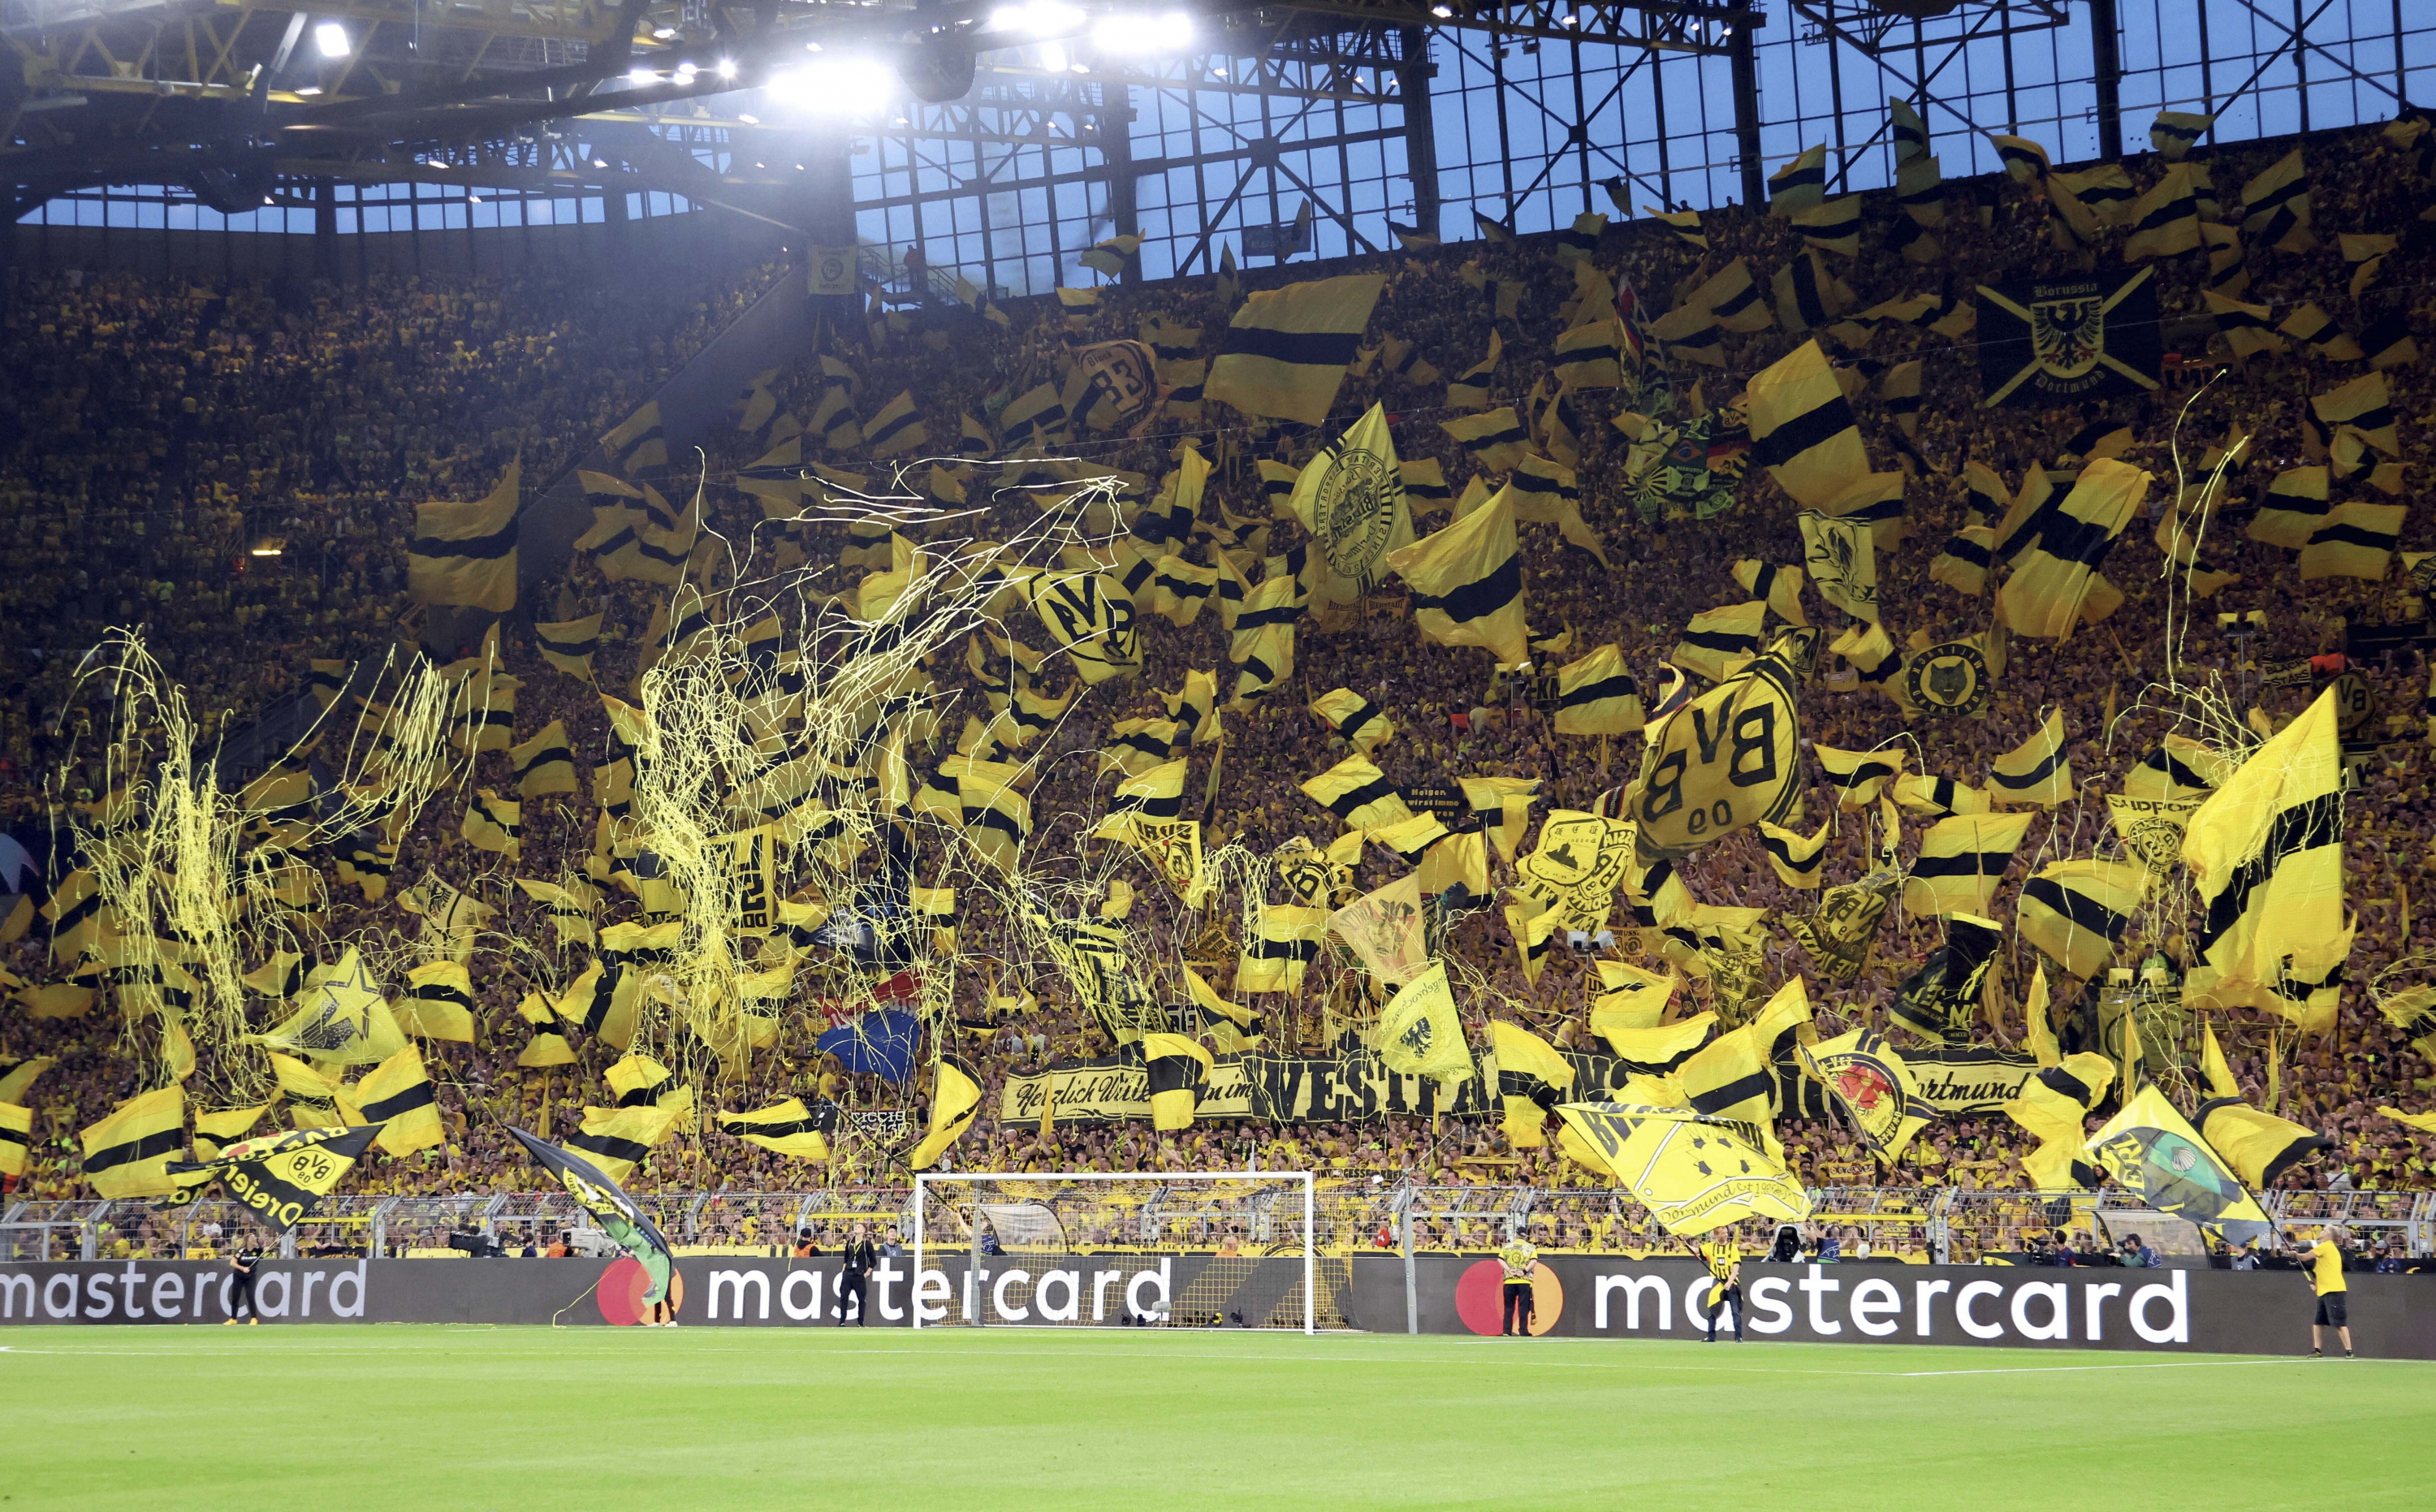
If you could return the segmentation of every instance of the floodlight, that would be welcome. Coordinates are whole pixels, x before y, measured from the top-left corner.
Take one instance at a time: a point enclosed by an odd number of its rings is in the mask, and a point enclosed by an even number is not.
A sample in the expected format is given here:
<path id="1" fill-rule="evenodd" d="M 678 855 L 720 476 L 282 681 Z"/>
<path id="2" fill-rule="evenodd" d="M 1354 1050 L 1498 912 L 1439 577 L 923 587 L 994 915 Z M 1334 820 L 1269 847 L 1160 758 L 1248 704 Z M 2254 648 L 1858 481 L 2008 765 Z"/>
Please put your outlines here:
<path id="1" fill-rule="evenodd" d="M 325 21 L 316 25 L 314 31 L 315 43 L 321 56 L 327 59 L 346 58 L 352 51 L 352 41 L 344 26 L 337 21 Z"/>

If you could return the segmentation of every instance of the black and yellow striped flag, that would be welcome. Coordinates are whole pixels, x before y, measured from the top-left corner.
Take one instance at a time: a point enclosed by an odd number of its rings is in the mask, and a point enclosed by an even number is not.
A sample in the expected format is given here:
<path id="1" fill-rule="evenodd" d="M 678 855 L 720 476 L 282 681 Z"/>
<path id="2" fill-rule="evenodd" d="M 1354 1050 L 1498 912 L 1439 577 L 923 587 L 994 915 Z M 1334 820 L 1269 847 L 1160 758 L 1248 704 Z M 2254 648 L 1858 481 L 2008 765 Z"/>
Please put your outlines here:
<path id="1" fill-rule="evenodd" d="M 1383 273 L 1347 275 L 1253 293 L 1233 318 L 1205 385 L 1205 397 L 1228 403 L 1248 414 L 1295 420 L 1313 426 L 1324 423 L 1383 287 Z"/>
<path id="2" fill-rule="evenodd" d="M 519 798 L 525 800 L 580 791 L 564 721 L 554 720 L 530 739 L 508 749 L 509 761 L 516 779 Z"/>
<path id="3" fill-rule="evenodd" d="M 599 651 L 602 616 L 598 613 L 568 621 L 538 623 L 533 626 L 537 651 L 547 664 L 585 683 L 592 682 L 591 657 Z"/>
<path id="4" fill-rule="evenodd" d="M 1708 1116 L 1766 1125 L 1772 1123 L 1779 1095 L 1779 1079 L 1770 1060 L 1770 1048 L 1756 1021 L 1715 1036 L 1676 1068 L 1671 1077 L 1692 1110 Z"/>
<path id="5" fill-rule="evenodd" d="M 1200 1092 L 1214 1066 L 1211 1053 L 1192 1037 L 1173 1034 L 1155 1033 L 1142 1035 L 1141 1051 L 1145 1063 L 1154 1128 L 1161 1132 L 1192 1128 Z"/>
<path id="6" fill-rule="evenodd" d="M 1915 229 L 1910 241 L 1904 246 L 1906 256 L 1914 256 L 1913 249 L 1924 243 L 1925 257 L 1914 260 L 1934 261 L 1942 257 L 1941 246 L 1929 231 L 1946 223 L 1947 192 L 1942 183 L 1940 164 L 1935 156 L 1919 156 L 1902 164 L 1897 170 L 1895 189 L 1897 203 L 1901 205 Z"/>
<path id="7" fill-rule="evenodd" d="M 1798 890 L 1818 890 L 1823 886 L 1824 847 L 1835 827 L 1832 813 L 1810 836 L 1763 821 L 1756 826 L 1763 846 L 1777 876 L 1786 886 Z"/>
<path id="8" fill-rule="evenodd" d="M 473 989 L 467 965 L 452 961 L 435 961 L 409 969 L 406 994 L 392 1006 L 400 1030 L 409 1035 L 471 1044 L 475 1037 Z"/>
<path id="9" fill-rule="evenodd" d="M 1996 609 L 2006 625 L 2017 634 L 2059 639 L 2068 636 L 2077 624 L 2101 620 L 2122 602 L 2122 596 L 2096 571 L 2147 495 L 2152 475 L 2115 459 L 2099 459 L 2085 466 L 2068 495 L 2060 500 L 2050 497 L 2009 543 L 2010 554 L 2018 554 L 2013 574 L 1996 592 Z"/>
<path id="10" fill-rule="evenodd" d="M 1817 252 L 1807 250 L 1788 262 L 1771 277 L 1771 289 L 1780 322 L 1787 332 L 1796 336 L 1819 328 L 1849 309 L 1854 301 L 1851 289 L 1836 277 Z"/>
<path id="11" fill-rule="evenodd" d="M 1328 724 L 1332 734 L 1347 741 L 1356 754 L 1366 756 L 1397 733 L 1395 723 L 1369 700 L 1348 688 L 1338 687 L 1311 702 L 1311 710 Z"/>
<path id="12" fill-rule="evenodd" d="M 2176 163 L 2133 206 L 2129 217 L 2131 232 L 2122 251 L 2126 262 L 2134 262 L 2193 251 L 2201 244 L 2198 199 L 2189 163 Z"/>
<path id="13" fill-rule="evenodd" d="M 934 1065 L 927 1132 L 906 1158 L 910 1169 L 918 1172 L 931 1168 L 972 1124 L 981 1105 L 983 1085 L 979 1074 L 957 1056 L 946 1055 Z"/>
<path id="14" fill-rule="evenodd" d="M 2183 160 L 2198 137 L 2207 131 L 2216 119 L 2212 113 L 2203 113 L 2165 111 L 2159 113 L 2150 129 L 2152 148 L 2170 163 Z"/>
<path id="15" fill-rule="evenodd" d="M 1801 240 L 1811 249 L 1849 257 L 1858 256 L 1863 203 L 1862 196 L 1850 193 L 1823 202 L 1811 209 L 1796 213 L 1789 217 Z"/>
<path id="16" fill-rule="evenodd" d="M 1490 1020 L 1491 1051 L 1497 1065 L 1498 1091 L 1504 1105 L 1503 1130 L 1510 1145 L 1519 1149 L 1543 1147 L 1547 1142 L 1543 1125 L 1559 1104 L 1573 1100 L 1570 1095 L 1575 1077 L 1575 1068 L 1543 1039 L 1521 1026 L 1499 1019 Z"/>
<path id="17" fill-rule="evenodd" d="M 1646 720 L 1637 683 L 1629 673 L 1619 645 L 1612 642 L 1594 648 L 1589 654 L 1557 668 L 1558 701 L 1554 728 L 1558 735 L 1627 735 L 1642 729 Z"/>
<path id="18" fill-rule="evenodd" d="M 1509 471 L 1519 464 L 1528 449 L 1529 435 L 1516 410 L 1509 405 L 1474 415 L 1468 415 L 1440 422 L 1440 428 L 1467 450 L 1483 469 L 1494 472 Z"/>
<path id="19" fill-rule="evenodd" d="M 1381 364 L 1383 371 L 1418 387 L 1438 382 L 1443 376 L 1436 368 L 1421 356 L 1416 344 L 1391 335 L 1383 339 L 1381 351 Z"/>
<path id="20" fill-rule="evenodd" d="M 1831 507 L 1870 472 L 1855 417 L 1817 340 L 1809 340 L 1753 377 L 1748 389 L 1751 455 L 1800 504 L 1833 513 L 1847 513 Z"/>
<path id="21" fill-rule="evenodd" d="M 1716 326 L 1726 331 L 1746 334 L 1768 329 L 1774 318 L 1762 298 L 1747 260 L 1739 257 L 1684 296 L 1681 303 L 1684 308 L 1704 308 L 1712 314 Z"/>
<path id="22" fill-rule="evenodd" d="M 1445 407 L 1452 409 L 1480 409 L 1488 407 L 1496 371 L 1502 359 L 1503 346 L 1502 334 L 1492 328 L 1486 356 L 1449 382 L 1445 393 Z"/>
<path id="23" fill-rule="evenodd" d="M 1962 814 L 1940 819 L 1925 832 L 1919 854 L 1903 887 L 1902 902 L 1907 912 L 1923 915 L 1983 914 L 2035 815 L 2027 812 Z"/>
<path id="24" fill-rule="evenodd" d="M 2321 464 L 2286 469 L 2271 479 L 2253 517 L 2244 532 L 2247 538 L 2298 551 L 2305 548 L 2330 513 L 2328 468 Z"/>
<path id="25" fill-rule="evenodd" d="M 1575 391 L 1618 387 L 1623 383 L 1624 350 L 1620 321 L 1610 315 L 1560 333 L 1556 341 L 1552 360 L 1553 374 L 1561 385 Z"/>
<path id="26" fill-rule="evenodd" d="M 2254 1190 L 2267 1191 L 2288 1167 L 2332 1146 L 2329 1140 L 2308 1128 L 2250 1106 L 2236 1095 L 2215 1095 L 2200 1103 L 2191 1119 L 2204 1140 L 2245 1185 Z"/>
<path id="27" fill-rule="evenodd" d="M 2061 705 L 2049 713 L 2039 730 L 2021 745 L 1994 759 L 1990 774 L 1989 796 L 2001 803 L 2025 804 L 2051 809 L 2070 797 L 2073 791 L 2071 765 L 2064 750 L 2064 728 Z"/>
<path id="28" fill-rule="evenodd" d="M 870 455 L 875 458 L 890 457 L 928 443 L 929 439 L 926 425 L 909 390 L 890 401 L 863 427 L 863 439 Z"/>
<path id="29" fill-rule="evenodd" d="M 216 1159 L 226 1147 L 241 1140 L 270 1108 L 269 1103 L 250 1107 L 200 1111 L 196 1114 L 193 1143 L 196 1159 L 206 1162 Z"/>
<path id="30" fill-rule="evenodd" d="M 183 1154 L 185 1145 L 183 1087 L 173 1085 L 131 1098 L 78 1134 L 83 1155 L 82 1169 L 96 1193 L 107 1199 L 169 1195 L 177 1188 L 165 1167 Z"/>
<path id="31" fill-rule="evenodd" d="M 2019 136 L 1997 134 L 1990 138 L 1997 149 L 2001 163 L 2008 174 L 2017 182 L 2035 182 L 2046 178 L 2049 166 L 2048 154 L 2044 147 L 2032 140 Z"/>
<path id="32" fill-rule="evenodd" d="M 1714 683 L 1723 683 L 1736 671 L 1738 663 L 1760 651 L 1768 605 L 1765 600 L 1753 600 L 1743 603 L 1719 607 L 1694 615 L 1669 656 L 1670 661 Z"/>
<path id="33" fill-rule="evenodd" d="M 488 497 L 470 503 L 426 502 L 416 506 L 415 534 L 408 549 L 409 592 L 417 603 L 459 607 L 476 607 L 505 614 L 516 604 L 521 459 L 512 461 L 497 486 Z"/>
<path id="34" fill-rule="evenodd" d="M 2194 942 L 2204 964 L 2191 970 L 2187 995 L 2201 1004 L 2228 992 L 2230 1001 L 2246 1002 L 2263 992 L 2282 1003 L 2286 979 L 2320 975 L 2348 956 L 2352 934 L 2344 911 L 2342 769 L 2338 723 L 2338 690 L 2329 686 L 2303 714 L 2250 755 L 2189 817 L 2181 851 L 2204 913 Z"/>
<path id="35" fill-rule="evenodd" d="M 2003 930 L 1995 921 L 1968 913 L 1954 913 L 1945 918 L 1945 939 L 1928 954 L 1922 966 L 1901 983 L 1888 1008 L 1889 1017 L 1923 1038 L 1959 1046 L 1969 1042 L 1988 971 L 2003 940 Z"/>
<path id="36" fill-rule="evenodd" d="M 467 801 L 459 835 L 475 848 L 516 860 L 521 854 L 521 803 L 501 798 L 492 789 L 478 789 Z"/>
<path id="37" fill-rule="evenodd" d="M 576 1057 L 547 999 L 538 993 L 529 993 L 520 999 L 516 1008 L 517 1016 L 531 1026 L 531 1035 L 514 1062 L 519 1068 L 547 1069 L 575 1063 Z"/>
<path id="38" fill-rule="evenodd" d="M 613 1182 L 622 1183 L 675 1128 L 681 1109 L 673 1106 L 638 1106 L 610 1108 L 585 1107 L 580 1132 L 565 1140 L 566 1149 L 580 1153 Z"/>
<path id="39" fill-rule="evenodd" d="M 1825 145 L 1808 148 L 1767 177 L 1768 216 L 1784 219 L 1821 205 L 1825 197 Z"/>
<path id="40" fill-rule="evenodd" d="M 1498 497 L 1445 529 L 1392 553 L 1386 562 L 1411 587 L 1411 605 L 1423 636 L 1436 644 L 1485 646 L 1502 662 L 1516 666 L 1529 660 L 1528 633 L 1524 618 L 1522 576 L 1511 501 L 1502 490 Z"/>
<path id="41" fill-rule="evenodd" d="M 655 400 L 648 403 L 599 441 L 600 449 L 611 464 L 630 477 L 641 470 L 667 465 L 669 456 L 659 403 Z"/>
<path id="42" fill-rule="evenodd" d="M 2304 435 L 2313 460 L 2322 456 L 2339 431 L 2347 426 L 2358 432 L 2363 441 L 2392 458 L 2400 456 L 2396 421 L 2386 373 L 2373 372 L 2310 400 L 2310 415 L 2304 420 Z"/>
<path id="43" fill-rule="evenodd" d="M 2244 184 L 2241 193 L 2243 232 L 2282 252 L 2304 253 L 2316 246 L 2317 239 L 2311 232 L 2312 217 L 2311 187 L 2301 149 L 2296 148 Z"/>
<path id="44" fill-rule="evenodd" d="M 2299 556 L 2300 575 L 2305 582 L 2335 577 L 2379 581 L 2386 576 L 2408 513 L 2408 506 L 2378 504 L 2355 500 L 2335 506 L 2316 528 Z"/>
<path id="45" fill-rule="evenodd" d="M 1331 812 L 1349 828 L 1366 830 L 1385 827 L 1413 817 L 1401 791 L 1387 780 L 1383 771 L 1366 756 L 1357 755 L 1301 783 L 1300 791 Z"/>
<path id="46" fill-rule="evenodd" d="M 838 1115 L 835 1104 L 825 1105 L 818 1115 L 811 1113 L 800 1098 L 789 1098 L 779 1103 L 748 1112 L 717 1115 L 715 1121 L 721 1132 L 785 1156 L 810 1161 L 826 1161 L 830 1156 L 828 1135 L 835 1130 Z"/>
<path id="47" fill-rule="evenodd" d="M 378 1065 L 349 1089 L 348 1098 L 354 1102 L 361 1118 L 349 1121 L 378 1125 L 377 1142 L 386 1155 L 400 1156 L 445 1143 L 446 1132 L 420 1051 L 411 1045 Z"/>
<path id="48" fill-rule="evenodd" d="M 29 1163 L 33 1114 L 31 1107 L 0 1101 L 0 1176 L 23 1179 Z"/>
<path id="49" fill-rule="evenodd" d="M 2085 980 L 2096 978 L 2111 964 L 2134 911 L 2146 897 L 2151 878 L 2147 864 L 2084 859 L 2052 862 L 2025 883 L 2017 902 L 2017 929 L 2021 938 L 2040 949 L 2070 974 Z"/>

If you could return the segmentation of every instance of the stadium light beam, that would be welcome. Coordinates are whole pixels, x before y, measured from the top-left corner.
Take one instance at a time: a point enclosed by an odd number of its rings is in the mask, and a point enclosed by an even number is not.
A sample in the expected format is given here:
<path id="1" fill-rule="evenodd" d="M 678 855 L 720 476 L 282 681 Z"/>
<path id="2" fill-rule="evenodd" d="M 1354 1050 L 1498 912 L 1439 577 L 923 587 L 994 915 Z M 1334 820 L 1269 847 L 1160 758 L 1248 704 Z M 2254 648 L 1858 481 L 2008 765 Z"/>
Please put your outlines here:
<path id="1" fill-rule="evenodd" d="M 1160 12 L 1119 12 L 1103 16 L 1091 32 L 1091 40 L 1102 51 L 1129 56 L 1146 56 L 1183 50 L 1192 43 L 1196 31 L 1191 15 L 1181 11 Z"/>
<path id="2" fill-rule="evenodd" d="M 824 55 L 802 66 L 773 78 L 766 87 L 771 99 L 798 113 L 826 115 L 874 114 L 892 103 L 896 94 L 894 70 L 849 55 Z"/>
<path id="3" fill-rule="evenodd" d="M 1017 33 L 1035 38 L 1049 38 L 1072 34 L 1083 29 L 1088 19 L 1081 9 L 1059 0 L 1026 0 L 1021 4 L 1000 7 L 989 17 L 989 29 L 994 32 Z"/>
<path id="4" fill-rule="evenodd" d="M 344 26 L 338 21 L 323 21 L 314 26 L 314 40 L 319 54 L 325 59 L 340 59 L 349 56 L 353 49 L 352 41 Z"/>

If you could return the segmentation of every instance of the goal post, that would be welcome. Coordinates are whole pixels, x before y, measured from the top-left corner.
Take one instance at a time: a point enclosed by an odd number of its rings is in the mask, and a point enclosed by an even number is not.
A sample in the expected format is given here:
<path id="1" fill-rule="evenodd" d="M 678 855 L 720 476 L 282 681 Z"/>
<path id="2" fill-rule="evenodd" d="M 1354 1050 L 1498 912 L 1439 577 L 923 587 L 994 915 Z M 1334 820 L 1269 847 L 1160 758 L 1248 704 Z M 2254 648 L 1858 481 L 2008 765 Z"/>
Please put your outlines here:
<path id="1" fill-rule="evenodd" d="M 913 1327 L 1119 1327 L 1292 1329 L 1312 1334 L 1340 1316 L 1336 1279 L 1321 1262 L 1313 1172 L 917 1173 L 909 1216 L 914 1274 L 925 1292 L 912 1311 Z"/>

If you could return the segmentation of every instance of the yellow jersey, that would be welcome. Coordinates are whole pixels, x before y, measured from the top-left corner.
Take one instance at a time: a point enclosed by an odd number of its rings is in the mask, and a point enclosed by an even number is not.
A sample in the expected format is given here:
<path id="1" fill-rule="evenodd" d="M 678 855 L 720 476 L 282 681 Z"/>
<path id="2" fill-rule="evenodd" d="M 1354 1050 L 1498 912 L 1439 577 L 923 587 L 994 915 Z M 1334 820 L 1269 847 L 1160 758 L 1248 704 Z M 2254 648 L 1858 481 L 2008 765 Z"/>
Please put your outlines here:
<path id="1" fill-rule="evenodd" d="M 1517 1239 L 1506 1243 L 1497 1253 L 1503 1271 L 1504 1279 L 1509 1283 L 1530 1282 L 1537 1259 L 1536 1248 L 1526 1242 Z"/>
<path id="2" fill-rule="evenodd" d="M 1700 1254 L 1711 1276 L 1720 1282 L 1730 1282 L 1742 1256 L 1738 1244 L 1731 1242 L 1705 1243 L 1700 1248 Z"/>
<path id="3" fill-rule="evenodd" d="M 2322 1239 L 2311 1251 L 2312 1289 L 2319 1295 L 2347 1292 L 2347 1284 L 2344 1278 L 2342 1251 L 2330 1240 Z"/>

